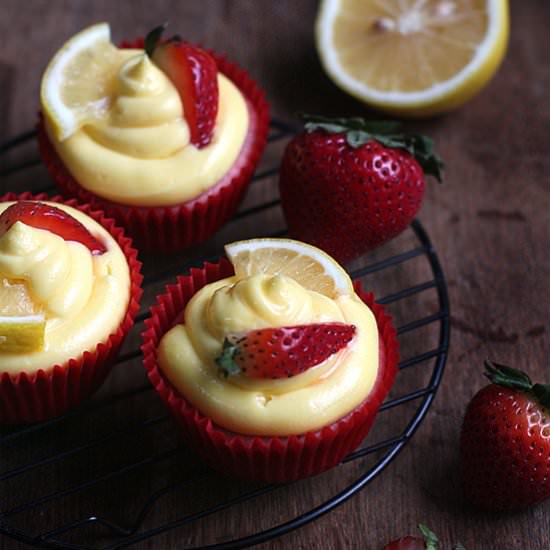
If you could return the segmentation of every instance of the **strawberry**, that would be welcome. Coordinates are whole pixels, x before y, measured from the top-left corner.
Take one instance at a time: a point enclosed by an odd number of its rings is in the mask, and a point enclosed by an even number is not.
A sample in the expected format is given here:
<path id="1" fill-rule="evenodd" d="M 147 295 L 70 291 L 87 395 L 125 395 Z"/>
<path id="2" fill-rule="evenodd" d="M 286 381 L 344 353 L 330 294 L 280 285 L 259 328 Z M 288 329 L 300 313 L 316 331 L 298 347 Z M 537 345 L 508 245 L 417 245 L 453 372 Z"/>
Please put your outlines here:
<path id="1" fill-rule="evenodd" d="M 416 536 L 404 536 L 389 543 L 381 550 L 437 550 L 439 542 L 435 534 L 426 526 L 422 524 L 418 524 L 418 527 L 422 534 L 422 537 Z M 464 547 L 460 544 L 456 544 L 453 548 L 453 550 L 464 550 Z"/>
<path id="2" fill-rule="evenodd" d="M 408 536 L 402 537 L 387 544 L 382 550 L 437 550 L 438 540 L 435 534 L 423 524 L 419 524 L 418 527 L 424 537 L 414 536 Z"/>
<path id="3" fill-rule="evenodd" d="M 292 377 L 303 372 L 312 367 L 321 363 L 346 346 L 353 338 L 356 330 L 356 326 L 340 323 L 317 323 L 319 324 L 302 325 L 287 327 L 259 329 L 242 334 L 229 335 L 224 341 L 222 353 L 215 361 L 226 376 L 241 372 L 250 378 L 275 379 Z"/>
<path id="4" fill-rule="evenodd" d="M 76 241 L 86 246 L 93 255 L 103 254 L 107 250 L 105 246 L 87 230 L 85 226 L 69 214 L 57 207 L 39 202 L 27 201 L 19 201 L 5 209 L 0 216 L 0 238 L 15 222 L 19 221 L 35 228 L 47 230 L 60 236 L 68 241 Z"/>
<path id="5" fill-rule="evenodd" d="M 161 70 L 165 73 L 175 86 L 180 96 L 183 106 L 184 115 L 190 130 L 191 143 L 197 147 L 202 148 L 210 143 L 213 135 L 218 109 L 218 95 L 217 67 L 216 62 L 210 54 L 196 46 L 184 42 L 178 37 L 174 37 L 166 41 L 159 41 L 165 26 L 161 26 L 152 30 L 145 39 L 144 47 L 147 54 Z"/>
<path id="6" fill-rule="evenodd" d="M 431 174 L 441 180 L 442 161 L 432 153 L 432 141 L 425 136 L 395 134 L 396 124 L 386 122 L 367 122 L 358 118 L 333 120 L 305 114 L 305 131 L 297 135 L 288 143 L 283 156 L 280 173 L 280 190 L 282 205 L 290 233 L 294 237 L 322 248 L 342 264 L 396 236 L 407 227 L 420 208 L 425 186 L 424 173 Z"/>
<path id="7" fill-rule="evenodd" d="M 519 509 L 550 498 L 550 385 L 533 384 L 528 375 L 517 369 L 486 361 L 486 375 L 492 383 L 479 391 L 468 405 L 463 422 L 460 444 L 460 462 L 463 491 L 468 500 L 480 509 L 496 511 Z"/>

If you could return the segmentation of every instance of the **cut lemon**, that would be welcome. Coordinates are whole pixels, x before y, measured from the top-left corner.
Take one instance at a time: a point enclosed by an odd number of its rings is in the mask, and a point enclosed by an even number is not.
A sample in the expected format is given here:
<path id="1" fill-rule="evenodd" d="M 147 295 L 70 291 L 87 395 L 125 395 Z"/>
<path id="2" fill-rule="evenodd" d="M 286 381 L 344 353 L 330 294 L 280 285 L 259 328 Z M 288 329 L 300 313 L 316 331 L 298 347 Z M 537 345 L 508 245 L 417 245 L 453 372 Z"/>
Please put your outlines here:
<path id="1" fill-rule="evenodd" d="M 3 278 L 0 285 L 0 352 L 11 353 L 20 353 L 40 350 L 44 347 L 45 316 L 36 309 L 30 297 L 26 285 L 22 282 L 11 282 Z"/>
<path id="2" fill-rule="evenodd" d="M 41 105 L 58 139 L 63 140 L 69 137 L 88 121 L 104 117 L 110 105 L 116 74 L 120 64 L 118 50 L 110 41 L 110 29 L 108 24 L 102 23 L 88 27 L 67 41 L 51 60 L 43 76 L 41 86 Z"/>
<path id="3" fill-rule="evenodd" d="M 397 115 L 422 116 L 448 111 L 464 103 L 479 91 L 495 73 L 505 54 L 509 31 L 509 11 L 508 0 L 323 0 L 317 17 L 316 28 L 317 47 L 323 66 L 335 83 L 352 95 L 370 105 Z"/>
<path id="4" fill-rule="evenodd" d="M 282 274 L 295 280 L 305 287 L 331 297 L 343 294 L 349 294 L 353 292 L 353 286 L 351 280 L 345 270 L 333 259 L 323 251 L 313 246 L 301 242 L 288 239 L 266 238 L 260 238 L 229 243 L 225 247 L 225 251 L 235 270 L 236 275 L 240 278 L 262 273 L 273 275 Z"/>

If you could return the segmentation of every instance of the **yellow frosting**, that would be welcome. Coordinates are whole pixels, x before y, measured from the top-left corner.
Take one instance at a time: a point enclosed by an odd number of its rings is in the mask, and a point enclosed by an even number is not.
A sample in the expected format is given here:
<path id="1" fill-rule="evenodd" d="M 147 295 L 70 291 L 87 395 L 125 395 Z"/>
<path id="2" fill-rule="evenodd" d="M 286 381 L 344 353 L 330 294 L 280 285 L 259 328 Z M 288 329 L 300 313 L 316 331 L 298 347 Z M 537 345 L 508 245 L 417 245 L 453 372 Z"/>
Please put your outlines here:
<path id="1" fill-rule="evenodd" d="M 247 135 L 249 114 L 246 102 L 238 88 L 222 74 L 218 74 L 219 96 L 218 114 L 211 144 L 199 149 L 190 143 L 190 135 L 179 94 L 169 79 L 141 50 L 119 49 L 115 55 L 119 68 L 107 91 L 110 100 L 108 106 L 101 105 L 101 115 L 63 141 L 57 140 L 46 117 L 46 127 L 51 141 L 65 165 L 81 186 L 95 194 L 115 202 L 137 206 L 164 206 L 176 204 L 192 199 L 216 184 L 230 169 L 238 157 Z"/>
<path id="2" fill-rule="evenodd" d="M 16 373 L 24 371 L 28 373 L 65 363 L 68 359 L 80 356 L 85 350 L 92 350 L 118 327 L 126 312 L 130 294 L 130 276 L 126 258 L 116 242 L 104 228 L 80 211 L 65 205 L 52 203 L 56 207 L 66 211 L 79 221 L 108 248 L 102 255 L 92 255 L 88 248 L 81 243 L 68 241 L 49 231 L 32 227 L 17 221 L 0 239 L 0 277 L 15 281 L 25 281 L 34 302 L 46 315 L 45 343 L 42 351 L 13 354 L 0 352 L 0 372 Z M 13 203 L 0 203 L 0 213 L 6 208 Z"/>
<path id="3" fill-rule="evenodd" d="M 222 427 L 242 434 L 284 436 L 316 430 L 346 415 L 367 397 L 374 384 L 378 370 L 378 331 L 372 311 L 355 294 L 338 296 L 334 299 L 304 288 L 294 280 L 281 275 L 271 276 L 261 274 L 238 280 L 232 277 L 207 285 L 193 296 L 185 310 L 184 323 L 177 325 L 164 335 L 158 349 L 159 365 L 170 381 L 187 400 Z M 224 338 L 227 334 L 261 328 L 288 326 L 331 321 L 353 324 L 357 329 L 356 335 L 349 345 L 323 363 L 291 378 L 276 380 L 249 379 L 242 375 L 223 377 L 214 361 L 220 353 Z"/>

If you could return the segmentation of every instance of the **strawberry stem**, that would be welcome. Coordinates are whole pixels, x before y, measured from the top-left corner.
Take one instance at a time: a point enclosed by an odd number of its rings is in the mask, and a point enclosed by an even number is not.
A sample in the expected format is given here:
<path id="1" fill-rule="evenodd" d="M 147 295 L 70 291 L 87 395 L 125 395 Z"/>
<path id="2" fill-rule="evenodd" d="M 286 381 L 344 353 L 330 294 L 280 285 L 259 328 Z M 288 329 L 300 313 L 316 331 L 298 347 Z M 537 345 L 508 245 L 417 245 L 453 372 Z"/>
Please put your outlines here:
<path id="1" fill-rule="evenodd" d="M 164 23 L 156 27 L 149 32 L 146 37 L 144 41 L 144 49 L 149 58 L 152 59 L 153 53 L 160 39 L 168 24 L 169 23 Z"/>
<path id="2" fill-rule="evenodd" d="M 317 115 L 301 113 L 298 115 L 304 120 L 306 132 L 312 132 L 322 130 L 331 133 L 345 133 L 347 142 L 352 148 L 357 148 L 373 140 L 377 141 L 386 147 L 404 149 L 414 156 L 421 166 L 426 174 L 433 175 L 441 184 L 444 162 L 433 150 L 433 140 L 426 136 L 418 134 L 410 134 L 396 133 L 401 125 L 399 122 L 387 121 L 368 121 L 359 117 L 347 118 L 329 118 Z"/>
<path id="3" fill-rule="evenodd" d="M 437 550 L 438 546 L 438 539 L 434 532 L 429 529 L 426 525 L 419 523 L 418 528 L 421 532 L 424 537 L 425 541 L 425 550 Z"/>
<path id="4" fill-rule="evenodd" d="M 507 388 L 521 390 L 533 394 L 543 407 L 550 407 L 550 385 L 537 383 L 533 384 L 529 376 L 521 370 L 501 364 L 495 363 L 488 359 L 484 362 L 486 371 L 485 376 L 493 383 Z"/>

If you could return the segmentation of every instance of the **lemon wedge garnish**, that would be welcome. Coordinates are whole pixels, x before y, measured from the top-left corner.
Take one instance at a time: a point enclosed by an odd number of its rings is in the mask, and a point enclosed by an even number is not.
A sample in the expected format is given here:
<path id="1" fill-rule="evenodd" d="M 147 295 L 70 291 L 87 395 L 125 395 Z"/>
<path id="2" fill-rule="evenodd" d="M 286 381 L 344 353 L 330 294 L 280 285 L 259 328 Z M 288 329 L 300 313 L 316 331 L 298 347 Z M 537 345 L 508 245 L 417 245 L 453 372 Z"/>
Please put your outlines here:
<path id="1" fill-rule="evenodd" d="M 316 20 L 316 37 L 317 47 L 323 66 L 334 82 L 350 94 L 372 106 L 398 115 L 421 116 L 448 111 L 464 103 L 479 91 L 495 73 L 505 54 L 509 31 L 509 11 L 508 0 L 323 0 Z"/>
<path id="2" fill-rule="evenodd" d="M 271 238 L 260 238 L 229 243 L 225 247 L 226 254 L 233 266 L 237 277 L 241 278 L 262 273 L 270 275 L 280 274 L 292 278 L 306 288 L 331 297 L 343 294 L 349 294 L 353 292 L 353 286 L 351 280 L 345 270 L 333 259 L 323 251 L 315 247 L 295 240 Z"/>
<path id="3" fill-rule="evenodd" d="M 43 349 L 46 320 L 44 314 L 37 309 L 31 299 L 25 283 L 21 282 L 11 282 L 6 279 L 2 279 L 0 285 L 0 353 L 18 353 L 36 351 Z"/>
<path id="4" fill-rule="evenodd" d="M 87 122 L 105 117 L 110 106 L 117 72 L 120 64 L 118 50 L 110 41 L 110 29 L 108 24 L 101 23 L 86 28 L 67 41 L 51 60 L 43 76 L 41 86 L 41 102 L 43 110 L 57 138 L 61 141 L 69 137 Z"/>

